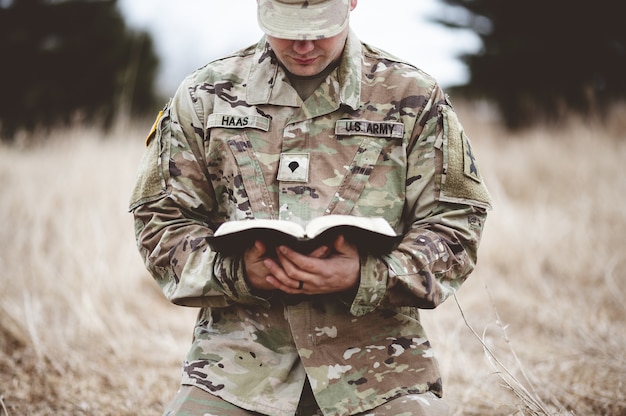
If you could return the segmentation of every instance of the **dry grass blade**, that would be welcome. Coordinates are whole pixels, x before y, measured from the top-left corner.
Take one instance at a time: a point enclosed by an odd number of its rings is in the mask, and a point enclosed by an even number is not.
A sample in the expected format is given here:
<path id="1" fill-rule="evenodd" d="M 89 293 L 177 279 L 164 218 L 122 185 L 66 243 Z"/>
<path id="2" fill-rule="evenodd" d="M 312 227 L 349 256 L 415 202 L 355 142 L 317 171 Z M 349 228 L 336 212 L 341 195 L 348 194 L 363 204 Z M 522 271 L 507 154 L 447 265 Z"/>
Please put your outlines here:
<path id="1" fill-rule="evenodd" d="M 611 296 L 615 304 L 622 308 L 626 311 L 626 305 L 623 301 L 626 296 L 621 289 L 617 283 L 615 279 L 615 270 L 619 261 L 619 257 L 616 255 L 607 263 L 606 270 L 604 274 L 604 281 L 608 290 L 608 292 Z"/>
<path id="2" fill-rule="evenodd" d="M 20 322 L 17 321 L 1 303 L 0 305 L 0 315 L 3 319 L 0 319 L 0 350 L 8 351 L 15 348 L 23 348 L 30 344 L 29 336 L 27 335 Z"/>
<path id="3" fill-rule="evenodd" d="M 9 413 L 6 407 L 2 396 L 0 396 L 0 405 L 3 413 L 2 414 L 2 415 L 7 416 L 9 416 Z"/>
<path id="4" fill-rule="evenodd" d="M 507 389 L 519 398 L 525 407 L 525 414 L 541 416 L 549 416 L 552 414 L 548 411 L 548 407 L 538 395 L 511 343 L 506 330 L 506 326 L 502 322 L 494 305 L 494 310 L 496 314 L 497 323 L 501 330 L 504 338 L 513 356 L 519 370 L 522 374 L 531 391 L 529 391 L 513 372 L 501 361 L 487 344 L 485 340 L 487 328 L 481 337 L 469 322 L 455 293 L 454 298 L 463 320 L 465 324 L 480 343 L 483 349 L 484 353 L 494 372 L 503 382 Z"/>

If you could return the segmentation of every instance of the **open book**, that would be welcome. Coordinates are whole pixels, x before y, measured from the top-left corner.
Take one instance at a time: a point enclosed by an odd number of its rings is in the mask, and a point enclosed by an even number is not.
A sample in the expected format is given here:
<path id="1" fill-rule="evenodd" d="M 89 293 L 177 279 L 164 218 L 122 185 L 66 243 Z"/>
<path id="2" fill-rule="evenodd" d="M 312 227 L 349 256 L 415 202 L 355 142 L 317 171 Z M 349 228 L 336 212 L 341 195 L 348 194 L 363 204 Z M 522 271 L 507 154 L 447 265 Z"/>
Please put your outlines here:
<path id="1" fill-rule="evenodd" d="M 401 238 L 393 229 L 385 219 L 380 217 L 360 217 L 344 215 L 328 215 L 315 218 L 308 223 L 305 228 L 294 222 L 284 220 L 256 219 L 224 222 L 216 231 L 213 236 L 208 238 L 208 242 L 214 250 L 227 254 L 237 254 L 250 247 L 258 240 L 262 241 L 269 249 L 281 245 L 286 245 L 302 253 L 309 253 L 323 245 L 331 245 L 338 235 L 343 234 L 348 241 L 358 246 L 360 252 L 372 254 L 384 254 L 393 250 Z"/>

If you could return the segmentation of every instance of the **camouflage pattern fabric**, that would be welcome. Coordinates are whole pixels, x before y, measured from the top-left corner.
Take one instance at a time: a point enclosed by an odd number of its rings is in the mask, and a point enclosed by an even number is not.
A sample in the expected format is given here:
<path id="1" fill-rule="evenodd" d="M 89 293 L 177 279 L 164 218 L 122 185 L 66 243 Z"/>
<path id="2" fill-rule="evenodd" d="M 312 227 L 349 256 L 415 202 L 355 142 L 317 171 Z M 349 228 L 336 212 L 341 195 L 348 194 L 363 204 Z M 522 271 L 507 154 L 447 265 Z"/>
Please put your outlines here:
<path id="1" fill-rule="evenodd" d="M 258 412 L 247 411 L 195 387 L 189 386 L 182 386 L 171 403 L 167 407 L 162 416 L 260 416 Z M 386 403 L 377 408 L 358 415 L 359 416 L 449 416 L 449 408 L 445 402 L 432 393 L 426 393 L 402 396 Z M 306 401 L 302 399 L 294 416 L 323 416 L 323 414 L 313 399 Z"/>
<path id="2" fill-rule="evenodd" d="M 370 410 L 402 396 L 431 392 L 441 397 L 442 385 L 433 349 L 420 322 L 419 308 L 434 308 L 455 292 L 475 267 L 479 243 L 490 200 L 469 142 L 446 96 L 433 79 L 415 67 L 359 41 L 351 32 L 340 65 L 304 103 L 293 89 L 265 40 L 233 55 L 213 62 L 188 77 L 157 121 L 139 170 L 131 202 L 139 251 L 167 298 L 175 304 L 201 308 L 194 332 L 193 343 L 184 364 L 182 384 L 195 386 L 241 408 L 273 416 L 294 415 L 307 376 L 317 403 L 325 416 L 353 415 Z M 205 240 L 222 222 L 251 218 L 279 218 L 301 223 L 326 213 L 384 217 L 404 238 L 396 250 L 382 257 L 362 256 L 360 284 L 356 293 L 306 297 L 253 291 L 246 281 L 242 258 L 213 253 Z M 280 161 L 300 161 L 287 171 Z"/>
<path id="3" fill-rule="evenodd" d="M 350 8 L 350 0 L 259 0 L 258 7 L 258 23 L 266 34 L 278 38 L 284 39 L 307 40 L 321 39 L 335 36 L 344 30 L 348 24 Z"/>

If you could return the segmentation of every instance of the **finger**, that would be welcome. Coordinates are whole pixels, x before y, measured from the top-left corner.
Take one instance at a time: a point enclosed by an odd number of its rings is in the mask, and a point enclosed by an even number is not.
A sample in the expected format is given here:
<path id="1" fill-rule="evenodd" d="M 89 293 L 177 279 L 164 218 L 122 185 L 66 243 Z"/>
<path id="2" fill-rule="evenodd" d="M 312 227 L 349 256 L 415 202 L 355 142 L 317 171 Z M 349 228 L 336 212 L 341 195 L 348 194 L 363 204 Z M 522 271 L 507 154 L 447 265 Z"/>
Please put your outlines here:
<path id="1" fill-rule="evenodd" d="M 296 291 L 300 285 L 299 281 L 291 277 L 286 271 L 284 267 L 282 262 L 277 262 L 270 259 L 266 259 L 264 263 L 270 273 L 267 278 L 268 282 L 278 289 L 284 291 L 288 293 L 296 293 L 293 291 Z"/>
<path id="2" fill-rule="evenodd" d="M 291 278 L 297 280 L 306 280 L 308 279 L 303 279 L 302 272 L 309 274 L 315 274 L 316 267 L 319 267 L 319 263 L 320 259 L 318 258 L 302 254 L 285 246 L 281 246 L 277 248 L 278 258 L 283 268 L 289 276 Z"/>
<path id="3" fill-rule="evenodd" d="M 339 235 L 333 242 L 333 248 L 338 254 L 345 255 L 349 255 L 358 252 L 356 246 L 348 242 L 343 235 Z"/>
<path id="4" fill-rule="evenodd" d="M 266 279 L 267 283 L 271 285 L 273 288 L 281 291 L 288 294 L 308 294 L 304 288 L 304 282 L 298 282 L 294 281 L 296 285 L 296 287 L 286 285 L 282 282 L 272 275 L 268 275 Z"/>
<path id="5" fill-rule="evenodd" d="M 266 254 L 266 249 L 265 244 L 260 241 L 257 240 L 249 250 L 250 255 L 251 255 L 259 259 L 265 256 Z"/>
<path id="6" fill-rule="evenodd" d="M 327 246 L 326 245 L 316 248 L 315 250 L 308 254 L 309 257 L 312 257 L 320 259 L 327 258 L 330 253 L 331 249 Z"/>
<path id="7" fill-rule="evenodd" d="M 277 252 L 279 262 L 284 271 L 291 281 L 292 282 L 286 283 L 289 287 L 302 290 L 301 286 L 308 283 L 308 287 L 311 291 L 316 286 L 315 282 L 320 271 L 316 272 L 312 264 L 314 262 L 320 264 L 321 260 L 294 252 L 291 249 L 286 252 L 279 250 Z M 318 253 L 323 254 L 323 250 Z"/>
<path id="8" fill-rule="evenodd" d="M 255 243 L 248 249 L 244 253 L 243 259 L 246 272 L 246 280 L 251 287 L 260 290 L 272 290 L 275 288 L 268 284 L 266 277 L 269 273 L 267 268 L 264 263 L 266 250 L 264 245 L 261 243 Z"/>

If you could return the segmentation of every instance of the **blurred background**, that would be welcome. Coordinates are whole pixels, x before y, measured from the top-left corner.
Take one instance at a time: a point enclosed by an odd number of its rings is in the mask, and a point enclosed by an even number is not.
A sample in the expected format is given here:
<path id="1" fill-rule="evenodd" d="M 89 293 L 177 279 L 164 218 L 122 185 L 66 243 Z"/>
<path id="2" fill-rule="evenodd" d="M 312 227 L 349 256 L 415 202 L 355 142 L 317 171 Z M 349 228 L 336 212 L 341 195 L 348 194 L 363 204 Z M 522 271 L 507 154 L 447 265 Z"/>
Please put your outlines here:
<path id="1" fill-rule="evenodd" d="M 476 270 L 453 299 L 421 315 L 440 362 L 445 393 L 455 416 L 556 415 L 626 415 L 626 209 L 626 102 L 626 27 L 620 1 L 540 0 L 361 0 L 352 17 L 352 27 L 361 39 L 408 60 L 435 77 L 449 93 L 466 131 L 495 205 L 487 221 Z M 181 363 L 189 345 L 197 310 L 170 305 L 144 267 L 135 246 L 132 217 L 128 212 L 128 200 L 144 147 L 144 139 L 156 115 L 185 75 L 211 60 L 257 41 L 261 34 L 256 23 L 255 0 L 0 0 L 0 415 L 159 415 L 178 387 Z"/>
<path id="2" fill-rule="evenodd" d="M 96 122 L 108 127 L 119 116 L 152 114 L 173 91 L 185 75 L 215 58 L 253 43 L 262 35 L 257 26 L 253 0 L 210 1 L 206 0 L 98 0 L 94 1 L 2 0 L 0 4 L 0 52 L 3 62 L 0 68 L 0 135 L 9 141 L 16 131 L 80 121 Z M 353 15 L 353 27 L 361 38 L 408 60 L 432 75 L 456 97 L 480 98 L 495 104 L 505 124 L 511 128 L 520 128 L 538 121 L 557 121 L 571 110 L 584 114 L 602 114 L 606 107 L 626 95 L 626 25 L 621 24 L 619 2 L 612 0 L 598 0 L 592 4 L 578 0 L 529 1 L 467 0 L 390 0 L 383 2 L 363 0 Z"/>
<path id="3" fill-rule="evenodd" d="M 158 54 L 167 58 L 162 60 L 157 83 L 159 89 L 170 94 L 190 69 L 205 65 L 208 61 L 220 57 L 258 41 L 262 35 L 256 20 L 255 0 L 208 1 L 204 0 L 188 0 L 176 3 L 165 0 L 120 0 L 119 5 L 129 25 L 133 27 L 149 31 L 153 36 Z M 467 67 L 455 56 L 468 51 L 475 51 L 479 46 L 479 38 L 470 30 L 449 30 L 429 19 L 438 15 L 443 6 L 438 0 L 423 0 L 416 2 L 401 0 L 389 0 L 385 2 L 365 0 L 351 15 L 351 25 L 362 40 L 374 44 L 411 62 L 421 62 L 427 72 L 437 73 L 437 79 L 445 86 L 466 83 L 468 76 Z M 419 42 L 418 39 L 429 39 L 429 42 Z"/>

